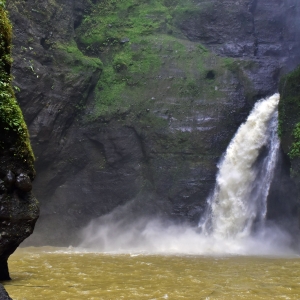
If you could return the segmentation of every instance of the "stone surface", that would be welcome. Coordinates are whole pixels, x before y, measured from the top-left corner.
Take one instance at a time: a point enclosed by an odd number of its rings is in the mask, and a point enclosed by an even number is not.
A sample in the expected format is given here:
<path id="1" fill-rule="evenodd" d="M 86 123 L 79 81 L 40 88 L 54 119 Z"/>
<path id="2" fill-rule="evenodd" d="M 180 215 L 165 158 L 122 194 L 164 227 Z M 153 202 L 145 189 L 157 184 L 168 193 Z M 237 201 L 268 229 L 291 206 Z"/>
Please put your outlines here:
<path id="1" fill-rule="evenodd" d="M 0 299 L 3 300 L 12 300 L 12 298 L 10 298 L 4 287 L 0 284 Z"/>
<path id="2" fill-rule="evenodd" d="M 0 145 L 0 281 L 10 279 L 7 262 L 9 256 L 13 253 L 23 240 L 31 234 L 39 214 L 38 202 L 30 191 L 31 181 L 34 179 L 35 173 L 33 166 L 34 157 L 30 146 L 28 132 L 21 112 L 14 95 L 11 85 L 10 69 L 11 27 L 5 11 L 1 2 L 0 9 L 0 134 L 1 138 Z M 1 289 L 0 293 L 4 293 Z"/>
<path id="3" fill-rule="evenodd" d="M 281 142 L 283 151 L 289 162 L 289 170 L 295 186 L 296 204 L 298 207 L 298 224 L 300 224 L 299 212 L 300 200 L 300 142 L 299 130 L 300 118 L 300 110 L 299 106 L 300 100 L 300 88 L 299 84 L 300 80 L 300 65 L 298 68 L 292 72 L 281 78 L 280 85 L 281 101 L 279 105 L 279 114 L 280 126 L 279 130 L 281 137 Z"/>
<path id="4" fill-rule="evenodd" d="M 257 99 L 276 92 L 280 75 L 292 69 L 300 60 L 299 46 L 300 40 L 300 13 L 298 0 L 193 1 L 186 10 L 179 10 L 180 6 L 191 2 L 175 1 L 157 1 L 168 6 L 172 14 L 161 21 L 149 12 L 144 20 L 151 20 L 158 29 L 152 30 L 150 24 L 142 35 L 135 36 L 133 30 L 114 32 L 122 27 L 122 18 L 134 20 L 134 11 L 137 15 L 144 6 L 131 6 L 116 19 L 108 20 L 104 8 L 103 19 L 107 39 L 100 40 L 102 28 L 98 29 L 97 9 L 102 2 L 76 1 L 21 1 L 11 0 L 8 5 L 14 25 L 14 61 L 13 72 L 16 84 L 21 90 L 17 95 L 29 126 L 33 147 L 36 154 L 36 168 L 39 175 L 35 181 L 35 191 L 41 202 L 41 216 L 31 242 L 37 244 L 76 244 L 77 232 L 92 219 L 107 213 L 136 197 L 146 185 L 150 195 L 163 199 L 166 207 L 164 214 L 171 218 L 189 221 L 196 224 L 206 205 L 206 199 L 213 187 L 219 159 L 238 127 L 245 119 Z"/>
<path id="5" fill-rule="evenodd" d="M 17 176 L 15 185 L 18 190 L 22 193 L 23 192 L 30 192 L 32 189 L 32 184 L 30 179 L 28 175 L 22 173 Z"/>

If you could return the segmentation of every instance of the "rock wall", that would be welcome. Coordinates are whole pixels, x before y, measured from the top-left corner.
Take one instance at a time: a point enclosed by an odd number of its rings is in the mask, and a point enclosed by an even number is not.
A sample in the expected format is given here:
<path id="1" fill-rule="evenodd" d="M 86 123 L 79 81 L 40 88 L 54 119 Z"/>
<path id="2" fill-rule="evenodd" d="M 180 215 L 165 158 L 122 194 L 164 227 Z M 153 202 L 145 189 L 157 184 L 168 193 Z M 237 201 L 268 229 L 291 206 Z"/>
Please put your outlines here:
<path id="1" fill-rule="evenodd" d="M 279 116 L 280 126 L 279 131 L 283 150 L 290 163 L 290 170 L 291 176 L 296 187 L 297 194 L 296 199 L 296 203 L 299 212 L 300 198 L 300 188 L 299 190 L 300 182 L 300 110 L 299 106 L 300 102 L 300 66 L 292 72 L 282 77 L 280 84 L 280 92 L 282 96 L 281 101 L 279 107 Z M 289 199 L 286 196 L 285 199 Z M 300 222 L 300 219 L 297 221 Z"/>
<path id="2" fill-rule="evenodd" d="M 12 300 L 7 293 L 4 287 L 0 284 L 0 296 L 2 300 Z"/>
<path id="3" fill-rule="evenodd" d="M 133 199 L 138 199 L 141 204 L 138 214 L 159 210 L 169 218 L 189 221 L 196 224 L 205 207 L 205 201 L 214 184 L 218 161 L 238 127 L 245 119 L 256 100 L 277 91 L 279 77 L 300 62 L 299 46 L 300 25 L 299 0 L 284 1 L 278 0 L 202 1 L 161 0 L 151 1 L 87 1 L 81 0 L 23 1 L 11 0 L 8 7 L 14 24 L 14 84 L 20 88 L 17 95 L 29 126 L 33 148 L 36 154 L 36 168 L 39 175 L 35 182 L 35 191 L 41 202 L 41 215 L 32 243 L 67 244 L 76 242 L 78 230 L 92 219 L 102 215 Z M 147 201 L 151 201 L 151 210 Z"/>
<path id="4" fill-rule="evenodd" d="M 8 258 L 15 250 L 25 238 L 27 238 L 32 232 L 39 213 L 38 204 L 36 198 L 31 194 L 32 182 L 35 176 L 35 171 L 33 166 L 34 158 L 30 145 L 27 128 L 12 89 L 10 71 L 12 59 L 10 54 L 11 44 L 11 27 L 2 1 L 0 4 L 0 134 L 1 138 L 0 143 L 0 198 L 1 202 L 0 209 L 0 280 L 6 280 L 10 279 L 7 263 Z"/>

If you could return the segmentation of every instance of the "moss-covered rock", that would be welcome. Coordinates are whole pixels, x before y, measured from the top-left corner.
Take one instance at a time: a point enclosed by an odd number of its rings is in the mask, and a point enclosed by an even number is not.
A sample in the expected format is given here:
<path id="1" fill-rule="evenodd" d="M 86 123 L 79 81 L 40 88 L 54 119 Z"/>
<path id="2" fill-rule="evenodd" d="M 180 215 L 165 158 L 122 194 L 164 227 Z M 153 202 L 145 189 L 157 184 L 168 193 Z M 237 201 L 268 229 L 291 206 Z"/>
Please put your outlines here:
<path id="1" fill-rule="evenodd" d="M 294 195 L 291 197 L 288 193 L 282 196 L 284 200 L 292 198 L 297 199 L 292 212 L 297 215 L 298 213 L 298 222 L 299 224 L 300 190 L 300 66 L 292 72 L 282 77 L 280 81 L 280 86 L 279 90 L 281 95 L 281 99 L 279 105 L 279 132 L 281 139 L 281 143 L 283 150 L 286 155 L 290 167 L 289 171 L 289 175 L 293 180 L 295 186 L 294 191 L 295 189 Z M 286 207 L 290 202 L 288 200 Z"/>
<path id="2" fill-rule="evenodd" d="M 10 72 L 12 60 L 11 55 L 11 39 L 12 31 L 3 0 L 0 4 L 0 134 L 1 138 L 0 143 L 0 199 L 1 203 L 0 216 L 0 280 L 6 280 L 10 279 L 8 271 L 7 262 L 8 257 L 12 254 L 22 241 L 32 233 L 36 221 L 38 217 L 39 212 L 37 200 L 31 193 L 32 185 L 31 181 L 35 178 L 34 161 L 34 156 L 30 144 L 28 131 L 21 111 L 14 94 L 12 86 Z"/>
<path id="3" fill-rule="evenodd" d="M 292 72 L 281 78 L 280 84 L 280 88 L 281 100 L 279 106 L 279 133 L 281 137 L 282 145 L 285 153 L 289 156 L 291 163 L 291 176 L 295 179 L 297 183 L 300 183 L 300 66 Z"/>
<path id="4" fill-rule="evenodd" d="M 1 136 L 0 147 L 2 151 L 6 148 L 10 148 L 13 149 L 15 159 L 19 160 L 20 163 L 25 163 L 26 165 L 30 165 L 33 174 L 33 164 L 34 158 L 29 139 L 28 131 L 21 111 L 14 94 L 11 81 L 12 79 L 10 73 L 12 61 L 11 52 L 12 29 L 5 10 L 4 9 L 4 3 L 0 9 L 0 34 L 1 38 L 0 43 L 0 132 Z"/>
<path id="5" fill-rule="evenodd" d="M 279 133 L 282 138 L 284 142 L 285 150 L 288 153 L 290 149 L 286 147 L 291 147 L 291 143 L 296 142 L 297 144 L 297 128 L 300 126 L 296 125 L 300 122 L 300 66 L 292 72 L 282 77 L 280 81 L 280 88 L 281 100 L 279 106 L 279 123 L 280 121 Z M 295 157 L 300 156 L 295 153 L 293 155 L 291 152 L 291 157 Z M 287 140 L 287 143 L 284 141 Z"/>

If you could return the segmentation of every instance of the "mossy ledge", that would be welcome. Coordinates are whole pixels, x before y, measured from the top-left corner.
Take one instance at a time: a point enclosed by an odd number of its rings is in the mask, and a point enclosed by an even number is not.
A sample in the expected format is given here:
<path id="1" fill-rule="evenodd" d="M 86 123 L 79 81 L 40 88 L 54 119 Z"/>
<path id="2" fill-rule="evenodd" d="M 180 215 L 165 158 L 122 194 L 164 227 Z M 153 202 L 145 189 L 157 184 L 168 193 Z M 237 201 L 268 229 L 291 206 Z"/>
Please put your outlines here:
<path id="1" fill-rule="evenodd" d="M 7 260 L 25 238 L 26 238 L 32 233 L 39 214 L 38 202 L 31 192 L 32 186 L 31 181 L 35 178 L 34 161 L 34 156 L 30 144 L 28 131 L 21 111 L 17 102 L 12 88 L 10 71 L 12 62 L 11 53 L 11 25 L 9 21 L 4 2 L 0 0 L 0 133 L 1 137 L 0 142 L 0 199 L 1 203 L 0 218 L 0 280 L 9 280 L 10 276 L 8 270 Z"/>

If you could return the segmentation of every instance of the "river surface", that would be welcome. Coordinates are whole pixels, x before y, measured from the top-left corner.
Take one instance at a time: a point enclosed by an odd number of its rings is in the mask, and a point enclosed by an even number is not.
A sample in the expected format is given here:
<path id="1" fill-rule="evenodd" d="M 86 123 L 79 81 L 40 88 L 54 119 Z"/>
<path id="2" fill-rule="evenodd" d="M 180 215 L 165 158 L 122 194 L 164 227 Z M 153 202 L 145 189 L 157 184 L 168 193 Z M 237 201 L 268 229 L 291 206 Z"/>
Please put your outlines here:
<path id="1" fill-rule="evenodd" d="M 25 248 L 17 250 L 9 259 L 10 272 L 13 280 L 4 284 L 11 297 L 15 300 L 62 299 L 62 300 L 73 299 L 148 299 L 203 299 L 207 300 L 218 299 L 300 299 L 300 257 L 294 257 L 278 258 L 274 257 L 238 256 L 214 257 L 194 255 L 165 255 L 121 254 L 85 253 L 70 249 L 44 248 Z"/>

